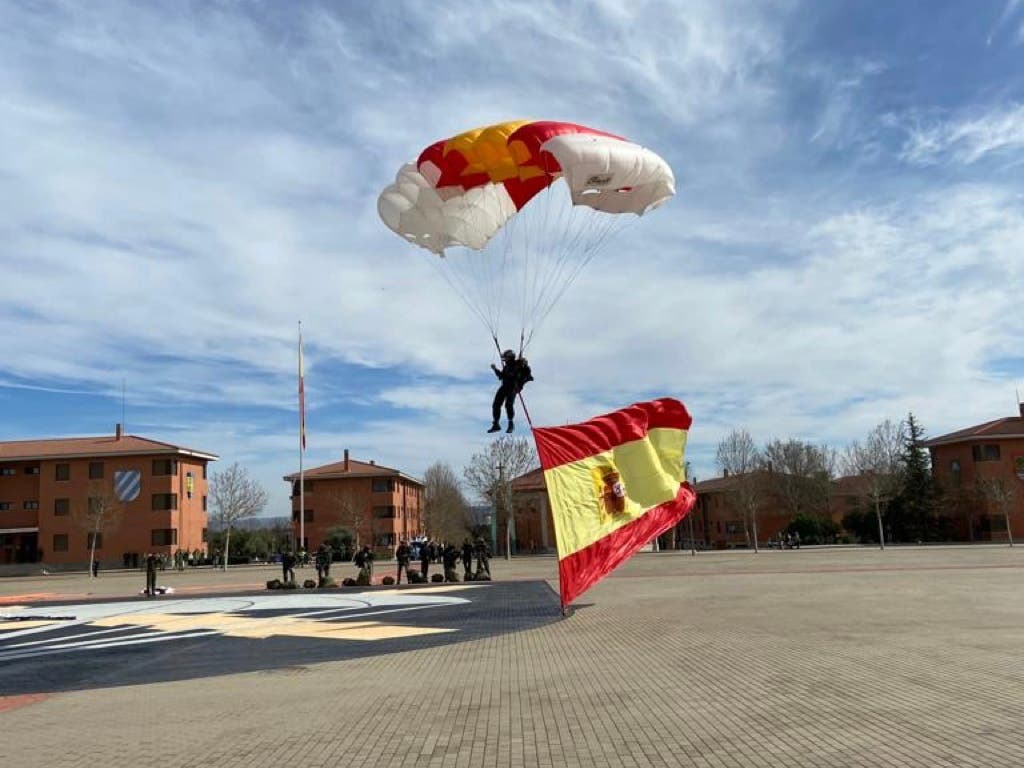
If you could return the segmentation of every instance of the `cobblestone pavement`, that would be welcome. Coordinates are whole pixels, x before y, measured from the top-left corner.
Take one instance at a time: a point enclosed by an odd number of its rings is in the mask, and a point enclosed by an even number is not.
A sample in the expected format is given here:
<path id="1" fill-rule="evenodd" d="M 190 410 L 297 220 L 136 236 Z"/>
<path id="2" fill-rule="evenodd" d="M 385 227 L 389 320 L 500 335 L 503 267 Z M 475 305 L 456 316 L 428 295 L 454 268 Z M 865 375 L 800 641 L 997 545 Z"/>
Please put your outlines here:
<path id="1" fill-rule="evenodd" d="M 583 596 L 568 619 L 535 620 L 558 606 L 537 597 L 537 580 L 555 577 L 553 558 L 495 560 L 492 571 L 502 585 L 476 607 L 487 633 L 336 660 L 297 663 L 293 657 L 257 671 L 126 685 L 111 665 L 90 690 L 34 692 L 22 685 L 17 696 L 0 700 L 0 757 L 5 768 L 48 766 L 315 766 L 515 767 L 520 766 L 929 766 L 1024 767 L 1024 553 L 1020 547 L 924 547 L 743 553 L 641 554 Z M 113 573 L 102 588 L 81 577 L 2 583 L 0 596 L 73 596 L 100 589 L 119 595 Z M 241 570 L 225 575 L 182 575 L 181 587 L 225 592 L 265 579 Z M 160 665 L 191 664 L 184 647 L 160 656 Z M 129 648 L 124 665 L 152 663 L 153 655 Z M 81 664 L 104 664 L 100 654 L 81 654 Z"/>

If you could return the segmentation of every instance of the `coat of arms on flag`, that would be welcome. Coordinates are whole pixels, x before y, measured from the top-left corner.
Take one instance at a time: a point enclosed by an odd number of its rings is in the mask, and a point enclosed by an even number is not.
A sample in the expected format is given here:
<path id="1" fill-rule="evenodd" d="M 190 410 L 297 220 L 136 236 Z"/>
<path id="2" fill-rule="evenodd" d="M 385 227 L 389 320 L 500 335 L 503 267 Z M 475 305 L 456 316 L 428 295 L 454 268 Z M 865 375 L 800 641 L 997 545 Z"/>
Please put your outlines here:
<path id="1" fill-rule="evenodd" d="M 561 600 L 563 608 L 644 545 L 683 519 L 696 502 L 696 494 L 686 482 L 683 459 L 687 434 L 692 420 L 683 403 L 668 397 L 635 405 L 570 426 L 533 429 L 545 478 L 557 540 Z"/>
<path id="2" fill-rule="evenodd" d="M 118 470 L 114 472 L 114 488 L 117 498 L 121 501 L 127 503 L 135 500 L 139 495 L 141 487 L 141 472 L 138 470 Z"/>

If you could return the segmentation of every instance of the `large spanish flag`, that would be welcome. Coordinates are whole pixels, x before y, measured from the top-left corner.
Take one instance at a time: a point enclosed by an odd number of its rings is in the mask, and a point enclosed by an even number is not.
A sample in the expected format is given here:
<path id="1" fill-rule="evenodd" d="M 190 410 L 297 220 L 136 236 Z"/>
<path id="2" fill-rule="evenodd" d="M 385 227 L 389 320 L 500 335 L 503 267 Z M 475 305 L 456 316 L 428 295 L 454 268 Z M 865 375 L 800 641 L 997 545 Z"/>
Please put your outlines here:
<path id="1" fill-rule="evenodd" d="M 533 430 L 546 483 L 557 540 L 561 600 L 563 608 L 644 545 L 685 517 L 697 497 L 685 480 L 683 459 L 687 434 L 692 420 L 683 403 L 669 397 L 641 403 L 577 424 Z"/>

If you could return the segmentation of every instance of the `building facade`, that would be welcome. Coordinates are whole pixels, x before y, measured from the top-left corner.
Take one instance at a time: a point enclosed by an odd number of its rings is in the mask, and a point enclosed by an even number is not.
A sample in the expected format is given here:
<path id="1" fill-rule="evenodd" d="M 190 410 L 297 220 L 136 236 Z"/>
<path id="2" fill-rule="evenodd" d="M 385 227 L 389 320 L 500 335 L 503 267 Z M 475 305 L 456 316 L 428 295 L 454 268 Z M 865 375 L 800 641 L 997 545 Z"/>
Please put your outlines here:
<path id="1" fill-rule="evenodd" d="M 511 518 L 503 510 L 503 505 L 497 505 L 498 509 L 495 528 L 495 546 L 498 553 L 503 554 L 508 550 L 513 554 L 537 554 L 557 551 L 553 519 L 550 508 L 545 480 L 542 468 L 537 468 L 514 479 L 511 484 Z"/>
<path id="2" fill-rule="evenodd" d="M 974 541 L 1007 541 L 1011 533 L 1016 537 L 1024 536 L 1024 404 L 1019 404 L 1019 416 L 1004 418 L 973 426 L 928 440 L 924 444 L 930 451 L 933 477 L 943 493 L 943 514 L 948 517 L 958 539 Z"/>
<path id="3" fill-rule="evenodd" d="M 119 424 L 113 436 L 0 442 L 0 564 L 39 562 L 61 566 L 88 564 L 94 540 L 97 561 L 107 566 L 124 566 L 131 556 L 153 552 L 171 557 L 179 550 L 205 552 L 207 521 L 207 466 L 217 455 L 123 433 Z"/>
<path id="4" fill-rule="evenodd" d="M 408 540 L 424 533 L 422 514 L 424 487 L 423 483 L 394 469 L 350 458 L 349 451 L 345 449 L 342 461 L 304 470 L 304 498 L 300 498 L 299 473 L 291 474 L 284 477 L 291 485 L 292 519 L 296 542 L 303 533 L 302 548 L 310 551 L 326 540 L 332 528 L 343 527 L 353 531 L 358 547 L 366 544 L 376 548 L 392 548 L 402 539 Z M 299 525 L 300 501 L 304 502 L 304 525 Z"/>
<path id="5" fill-rule="evenodd" d="M 723 549 L 753 546 L 754 521 L 740 509 L 737 491 L 741 484 L 753 483 L 759 496 L 756 520 L 758 544 L 764 545 L 770 540 L 777 540 L 792 520 L 792 515 L 771 488 L 770 472 L 760 472 L 747 475 L 728 475 L 696 483 L 697 503 L 686 518 L 658 538 L 659 549 Z M 512 554 L 556 551 L 556 542 L 543 471 L 538 469 L 518 477 L 511 483 L 512 497 L 511 527 L 506 527 L 508 518 L 499 505 L 496 530 L 497 551 L 503 554 L 508 540 Z M 840 525 L 842 517 L 854 502 L 852 495 L 857 489 L 855 479 L 841 478 L 833 483 L 833 494 L 829 501 L 829 517 Z"/>

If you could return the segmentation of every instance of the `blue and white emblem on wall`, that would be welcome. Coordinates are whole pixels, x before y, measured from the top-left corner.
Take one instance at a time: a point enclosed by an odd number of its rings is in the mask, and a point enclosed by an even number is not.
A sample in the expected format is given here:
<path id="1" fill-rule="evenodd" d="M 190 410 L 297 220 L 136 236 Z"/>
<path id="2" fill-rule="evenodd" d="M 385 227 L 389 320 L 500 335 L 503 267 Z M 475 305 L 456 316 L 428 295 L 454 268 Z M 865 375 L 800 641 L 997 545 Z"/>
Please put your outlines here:
<path id="1" fill-rule="evenodd" d="M 119 470 L 114 472 L 114 488 L 117 498 L 123 502 L 130 502 L 135 500 L 139 495 L 141 487 L 141 472 L 138 470 Z"/>

